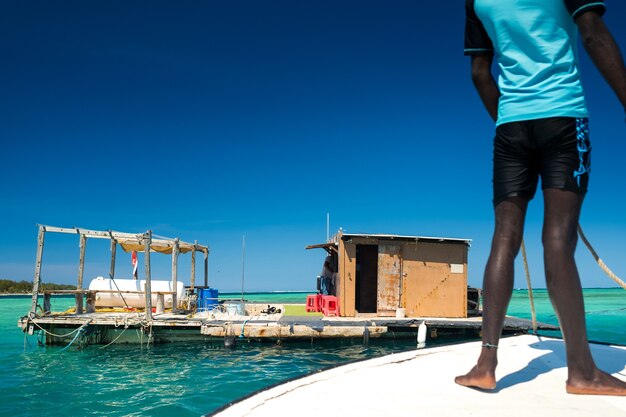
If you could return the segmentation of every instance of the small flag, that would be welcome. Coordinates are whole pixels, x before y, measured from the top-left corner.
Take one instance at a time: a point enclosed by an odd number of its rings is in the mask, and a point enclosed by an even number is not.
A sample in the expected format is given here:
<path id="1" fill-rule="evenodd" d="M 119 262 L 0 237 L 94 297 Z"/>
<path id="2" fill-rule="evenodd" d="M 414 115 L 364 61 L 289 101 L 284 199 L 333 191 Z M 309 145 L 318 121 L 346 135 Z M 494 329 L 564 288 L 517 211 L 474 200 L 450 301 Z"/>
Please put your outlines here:
<path id="1" fill-rule="evenodd" d="M 137 253 L 136 251 L 132 251 L 132 255 L 131 257 L 133 268 L 133 278 L 136 280 L 138 278 L 137 273 L 137 268 L 138 264 L 137 259 Z"/>

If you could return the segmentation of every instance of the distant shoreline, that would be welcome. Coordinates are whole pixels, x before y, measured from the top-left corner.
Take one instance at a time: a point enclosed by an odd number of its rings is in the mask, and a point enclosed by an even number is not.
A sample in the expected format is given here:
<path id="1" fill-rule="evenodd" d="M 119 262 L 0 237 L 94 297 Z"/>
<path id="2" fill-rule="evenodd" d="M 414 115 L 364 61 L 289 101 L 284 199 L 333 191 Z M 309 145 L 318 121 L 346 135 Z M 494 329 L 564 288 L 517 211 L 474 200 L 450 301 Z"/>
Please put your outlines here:
<path id="1" fill-rule="evenodd" d="M 266 291 L 255 291 L 245 292 L 243 293 L 248 295 L 263 294 L 291 294 L 306 293 L 308 294 L 316 292 L 313 290 L 288 290 L 284 291 L 280 290 L 270 290 Z M 32 292 L 26 292 L 22 293 L 0 293 L 0 297 L 28 297 L 32 296 Z M 615 287 L 586 287 L 582 290 L 612 290 L 623 289 L 616 285 Z M 220 290 L 220 296 L 224 296 L 236 294 L 241 294 L 241 291 L 227 291 L 221 292 Z M 527 288 L 515 288 L 514 291 L 527 291 Z M 533 290 L 544 291 L 548 290 L 545 288 L 533 288 Z M 65 296 L 71 296 L 71 294 L 62 294 Z"/>
<path id="2" fill-rule="evenodd" d="M 21 296 L 32 296 L 32 293 L 0 293 L 0 297 Z"/>

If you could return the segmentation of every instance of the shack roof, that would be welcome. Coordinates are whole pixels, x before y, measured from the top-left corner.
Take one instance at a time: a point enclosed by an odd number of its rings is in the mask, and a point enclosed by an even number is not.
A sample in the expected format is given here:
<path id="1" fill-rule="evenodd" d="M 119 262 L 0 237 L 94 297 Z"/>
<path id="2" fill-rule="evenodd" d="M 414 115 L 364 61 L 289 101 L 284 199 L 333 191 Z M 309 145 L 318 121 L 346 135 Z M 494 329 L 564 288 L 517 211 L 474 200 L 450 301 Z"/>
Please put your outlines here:
<path id="1" fill-rule="evenodd" d="M 444 243 L 463 244 L 469 246 L 471 245 L 471 239 L 456 238 L 438 237 L 413 236 L 386 234 L 356 234 L 339 232 L 339 233 L 332 237 L 330 242 L 305 246 L 305 249 L 312 249 L 321 248 L 325 250 L 329 253 L 333 252 L 337 252 L 338 243 L 339 239 L 346 241 L 356 238 L 373 239 L 385 241 L 425 242 Z"/>
<path id="2" fill-rule="evenodd" d="M 441 237 L 413 236 L 400 235 L 386 234 L 361 234 L 343 233 L 338 236 L 345 241 L 355 238 L 368 238 L 382 240 L 395 240 L 421 242 L 445 242 L 465 244 L 469 246 L 471 243 L 471 239 Z"/>

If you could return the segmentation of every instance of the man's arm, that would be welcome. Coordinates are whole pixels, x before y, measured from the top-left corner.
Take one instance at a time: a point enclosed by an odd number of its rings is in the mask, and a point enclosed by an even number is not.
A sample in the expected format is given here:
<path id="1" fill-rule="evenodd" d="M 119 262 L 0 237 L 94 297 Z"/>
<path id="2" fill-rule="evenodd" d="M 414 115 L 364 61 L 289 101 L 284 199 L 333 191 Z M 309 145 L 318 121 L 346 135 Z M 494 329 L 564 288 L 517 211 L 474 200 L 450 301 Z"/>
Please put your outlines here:
<path id="1" fill-rule="evenodd" d="M 595 65 L 606 80 L 617 96 L 626 111 L 626 68 L 619 48 L 600 15 L 592 10 L 581 15 L 575 20 L 580 32 L 582 41 L 585 48 Z"/>
<path id="2" fill-rule="evenodd" d="M 491 67 L 493 59 L 493 55 L 473 55 L 471 61 L 471 74 L 473 83 L 486 109 L 494 121 L 494 123 L 497 119 L 498 109 L 498 104 L 500 93 L 496 83 L 491 72 Z"/>

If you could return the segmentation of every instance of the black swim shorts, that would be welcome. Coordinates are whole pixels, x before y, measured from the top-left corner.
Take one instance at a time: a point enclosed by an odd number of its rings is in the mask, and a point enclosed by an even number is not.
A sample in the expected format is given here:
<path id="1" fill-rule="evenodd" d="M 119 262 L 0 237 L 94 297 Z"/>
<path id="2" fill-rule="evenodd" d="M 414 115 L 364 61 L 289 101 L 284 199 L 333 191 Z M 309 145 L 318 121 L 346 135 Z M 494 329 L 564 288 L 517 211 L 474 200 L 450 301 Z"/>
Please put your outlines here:
<path id="1" fill-rule="evenodd" d="M 494 206 L 510 197 L 521 196 L 528 200 L 532 199 L 536 191 L 539 175 L 542 182 L 542 189 L 553 188 L 571 191 L 581 194 L 586 194 L 589 179 L 591 147 L 589 137 L 588 118 L 557 117 L 500 124 L 497 128 L 494 141 L 493 194 Z"/>

